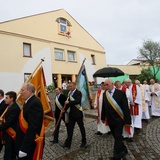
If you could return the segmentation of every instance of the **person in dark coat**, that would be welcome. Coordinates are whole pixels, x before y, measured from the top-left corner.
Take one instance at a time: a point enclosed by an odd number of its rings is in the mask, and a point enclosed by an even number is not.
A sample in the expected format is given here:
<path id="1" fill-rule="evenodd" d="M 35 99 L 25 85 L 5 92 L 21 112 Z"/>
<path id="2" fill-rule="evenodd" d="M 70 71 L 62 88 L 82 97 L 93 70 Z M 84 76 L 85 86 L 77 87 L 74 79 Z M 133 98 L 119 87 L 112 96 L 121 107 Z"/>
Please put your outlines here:
<path id="1" fill-rule="evenodd" d="M 51 144 L 58 143 L 59 133 L 60 126 L 61 122 L 61 119 L 63 120 L 66 126 L 67 132 L 68 134 L 68 115 L 67 113 L 63 113 L 63 115 L 62 116 L 58 125 L 57 124 L 57 123 L 59 119 L 62 108 L 63 110 L 64 104 L 66 100 L 67 99 L 65 95 L 61 93 L 62 91 L 62 89 L 58 87 L 55 89 L 56 96 L 55 103 L 55 114 L 54 114 L 56 122 L 55 123 L 55 127 L 57 125 L 57 127 L 55 130 L 54 137 L 52 141 L 49 142 L 53 143 Z"/>
<path id="2" fill-rule="evenodd" d="M 2 138 L 4 142 L 5 149 L 4 154 L 4 160 L 12 160 L 16 159 L 15 146 L 16 128 L 17 130 L 18 116 L 19 118 L 20 109 L 17 103 L 16 102 L 16 98 L 17 96 L 15 92 L 14 91 L 10 91 L 6 93 L 5 102 L 8 106 L 6 111 L 3 117 L 2 122 L 0 125 L 0 131 L 2 131 Z"/>
<path id="3" fill-rule="evenodd" d="M 82 93 L 78 90 L 76 88 L 76 83 L 72 82 L 69 85 L 68 83 L 68 87 L 70 90 L 69 94 L 69 98 L 66 102 L 65 100 L 66 107 L 65 109 L 66 111 L 69 107 L 70 108 L 69 117 L 68 131 L 68 135 L 66 140 L 63 146 L 64 147 L 70 148 L 71 146 L 71 145 L 73 134 L 75 123 L 77 122 L 78 125 L 80 129 L 82 138 L 80 147 L 86 147 L 86 134 L 84 125 L 83 120 L 83 110 L 81 104 Z"/>
<path id="4" fill-rule="evenodd" d="M 4 98 L 5 100 L 4 95 L 4 91 L 0 89 L 0 116 L 1 116 L 7 107 L 9 105 L 6 104 Z"/>
<path id="5" fill-rule="evenodd" d="M 16 134 L 16 153 L 18 157 L 19 160 L 32 160 L 36 148 L 36 144 L 35 139 L 36 135 L 40 135 L 41 130 L 42 126 L 43 118 L 43 108 L 41 103 L 38 97 L 35 96 L 35 87 L 30 83 L 24 83 L 21 89 L 20 93 L 22 97 L 25 101 L 25 103 L 22 110 L 21 111 L 19 119 L 18 128 Z M 44 146 L 39 146 L 42 147 Z M 27 122 L 27 126 L 26 124 Z"/>
<path id="6" fill-rule="evenodd" d="M 130 127 L 131 123 L 131 118 L 127 100 L 126 95 L 124 92 L 115 88 L 113 83 L 110 79 L 106 79 L 108 80 L 105 80 L 104 84 L 106 88 L 106 90 L 103 95 L 103 100 L 101 118 L 103 122 L 107 119 L 105 118 L 107 118 L 110 129 L 113 136 L 115 140 L 114 145 L 114 154 L 113 152 L 114 157 L 111 158 L 114 160 L 121 160 L 128 152 L 126 147 L 123 142 L 122 132 L 124 124 L 126 127 Z"/>
<path id="7" fill-rule="evenodd" d="M 0 118 L 1 116 L 7 107 L 8 105 L 5 103 L 4 98 L 5 100 L 4 95 L 4 91 L 0 89 Z M 2 133 L 0 130 L 0 153 L 3 147 L 2 137 Z"/>

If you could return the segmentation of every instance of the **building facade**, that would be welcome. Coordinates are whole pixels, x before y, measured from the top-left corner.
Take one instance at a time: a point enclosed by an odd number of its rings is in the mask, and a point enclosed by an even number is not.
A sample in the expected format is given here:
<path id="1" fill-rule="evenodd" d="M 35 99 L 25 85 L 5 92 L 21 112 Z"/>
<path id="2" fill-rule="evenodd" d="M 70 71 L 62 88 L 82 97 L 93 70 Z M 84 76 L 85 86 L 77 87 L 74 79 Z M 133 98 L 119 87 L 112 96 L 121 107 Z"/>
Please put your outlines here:
<path id="1" fill-rule="evenodd" d="M 65 81 L 75 81 L 81 65 L 85 57 L 86 58 L 85 65 L 89 81 L 93 81 L 94 80 L 92 76 L 95 71 L 100 68 L 106 66 L 106 60 L 104 48 L 74 19 L 71 15 L 64 10 L 60 9 L 54 11 L 21 18 L 0 23 L 0 56 L 1 54 L 0 62 L 0 88 L 5 91 L 12 90 L 18 91 L 26 79 L 33 71 L 42 59 L 44 58 L 43 66 L 47 85 L 54 83 L 54 85 L 61 87 L 64 80 Z"/>

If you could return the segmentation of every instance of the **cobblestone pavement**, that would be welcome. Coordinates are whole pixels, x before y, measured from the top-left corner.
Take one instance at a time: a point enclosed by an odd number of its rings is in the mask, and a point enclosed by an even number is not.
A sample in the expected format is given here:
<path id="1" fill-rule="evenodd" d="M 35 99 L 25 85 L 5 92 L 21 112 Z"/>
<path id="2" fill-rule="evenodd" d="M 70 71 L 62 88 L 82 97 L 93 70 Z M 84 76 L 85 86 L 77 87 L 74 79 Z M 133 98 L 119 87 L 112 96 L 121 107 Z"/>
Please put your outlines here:
<path id="1" fill-rule="evenodd" d="M 73 139 L 71 149 L 65 149 L 60 146 L 64 143 L 66 136 L 66 131 L 63 123 L 62 125 L 59 137 L 59 142 L 60 143 L 51 145 L 49 141 L 52 140 L 51 133 L 49 132 L 53 130 L 51 129 L 47 133 L 45 150 L 44 151 L 44 155 L 43 159 L 46 160 L 105 160 L 109 159 L 109 157 L 113 156 L 113 143 L 114 141 L 112 135 L 109 135 L 105 134 L 101 136 L 98 136 L 93 133 L 95 133 L 97 129 L 95 116 L 86 116 L 85 129 L 86 127 L 87 142 L 88 146 L 87 147 L 82 149 L 79 147 L 81 142 L 81 137 L 80 132 L 78 126 L 75 127 Z M 160 118 L 150 118 L 149 123 L 143 122 L 143 128 L 139 134 L 135 134 L 135 142 L 130 142 L 124 141 L 127 146 L 129 153 L 125 158 L 127 160 L 160 160 Z"/>
<path id="2" fill-rule="evenodd" d="M 66 130 L 63 122 L 62 121 L 60 130 L 59 139 L 59 143 L 57 144 L 53 144 L 53 145 L 49 142 L 54 138 L 50 135 L 52 135 L 54 124 L 49 127 L 46 133 L 45 147 L 44 149 L 43 160 L 108 160 L 110 156 L 113 156 L 113 143 L 114 141 L 112 135 L 109 135 L 105 134 L 101 136 L 98 136 L 94 134 L 97 130 L 96 121 L 95 116 L 89 115 L 88 117 L 86 114 L 86 119 L 85 124 L 87 139 L 87 147 L 85 148 L 80 148 L 81 141 L 81 137 L 79 129 L 77 125 L 75 127 L 74 132 L 71 149 L 66 149 L 60 146 L 64 143 L 64 142 L 66 138 Z M 125 158 L 127 160 L 160 160 L 160 118 L 151 118 L 149 122 L 150 123 L 143 122 L 143 128 L 139 134 L 135 134 L 135 142 L 130 142 L 124 141 L 127 146 L 129 153 Z M 3 150 L 1 154 L 0 152 L 0 159 L 2 160 Z"/>

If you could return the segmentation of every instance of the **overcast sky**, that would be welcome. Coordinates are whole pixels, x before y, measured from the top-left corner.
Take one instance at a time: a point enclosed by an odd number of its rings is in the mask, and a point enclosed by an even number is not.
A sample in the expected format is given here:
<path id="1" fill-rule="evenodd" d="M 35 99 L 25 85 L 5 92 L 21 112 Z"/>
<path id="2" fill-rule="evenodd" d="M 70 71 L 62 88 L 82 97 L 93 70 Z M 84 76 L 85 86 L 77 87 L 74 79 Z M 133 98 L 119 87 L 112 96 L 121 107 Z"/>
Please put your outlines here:
<path id="1" fill-rule="evenodd" d="M 154 41 L 160 41 L 160 0 L 0 0 L 0 22 L 41 13 L 42 13 L 59 9 L 64 9 L 84 28 L 102 45 L 105 50 L 106 54 L 106 64 L 125 64 L 131 60 L 137 58 L 138 54 L 138 48 L 142 46 L 144 40 L 150 39 Z"/>

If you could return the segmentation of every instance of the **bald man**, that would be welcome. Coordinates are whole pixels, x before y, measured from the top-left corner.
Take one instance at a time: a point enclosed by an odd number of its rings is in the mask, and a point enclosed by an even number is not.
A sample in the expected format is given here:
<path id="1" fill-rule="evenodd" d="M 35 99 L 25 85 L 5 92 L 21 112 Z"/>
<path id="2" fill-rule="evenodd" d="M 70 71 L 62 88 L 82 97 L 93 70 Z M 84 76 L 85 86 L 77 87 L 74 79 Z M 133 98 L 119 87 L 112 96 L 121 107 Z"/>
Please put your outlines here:
<path id="1" fill-rule="evenodd" d="M 103 100 L 101 118 L 103 122 L 104 122 L 106 118 L 107 118 L 110 129 L 113 136 L 115 140 L 114 145 L 114 150 L 113 155 L 114 155 L 113 159 L 115 160 L 119 160 L 125 156 L 128 152 L 126 147 L 123 142 L 122 132 L 124 125 L 130 127 L 131 123 L 131 119 L 130 112 L 128 106 L 128 101 L 125 92 L 122 91 L 115 88 L 113 83 L 110 79 L 106 79 L 108 80 L 105 80 L 104 85 L 106 86 L 106 90 L 103 95 Z"/>

